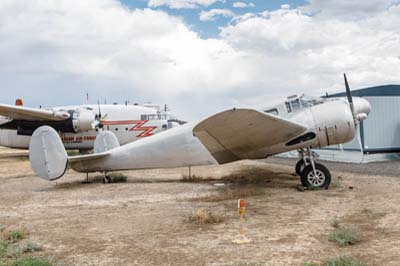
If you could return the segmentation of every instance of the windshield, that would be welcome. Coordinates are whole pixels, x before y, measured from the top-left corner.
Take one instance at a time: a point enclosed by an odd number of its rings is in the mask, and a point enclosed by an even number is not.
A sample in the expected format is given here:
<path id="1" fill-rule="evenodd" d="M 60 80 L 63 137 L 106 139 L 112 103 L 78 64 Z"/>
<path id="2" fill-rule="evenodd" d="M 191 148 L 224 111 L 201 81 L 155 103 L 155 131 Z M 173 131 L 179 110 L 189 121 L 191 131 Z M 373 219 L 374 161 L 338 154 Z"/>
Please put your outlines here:
<path id="1" fill-rule="evenodd" d="M 302 95 L 298 97 L 289 98 L 286 104 L 287 109 L 288 113 L 293 112 L 294 112 L 301 109 L 311 107 L 320 104 L 324 102 L 324 99 L 302 94 L 304 95 Z"/>

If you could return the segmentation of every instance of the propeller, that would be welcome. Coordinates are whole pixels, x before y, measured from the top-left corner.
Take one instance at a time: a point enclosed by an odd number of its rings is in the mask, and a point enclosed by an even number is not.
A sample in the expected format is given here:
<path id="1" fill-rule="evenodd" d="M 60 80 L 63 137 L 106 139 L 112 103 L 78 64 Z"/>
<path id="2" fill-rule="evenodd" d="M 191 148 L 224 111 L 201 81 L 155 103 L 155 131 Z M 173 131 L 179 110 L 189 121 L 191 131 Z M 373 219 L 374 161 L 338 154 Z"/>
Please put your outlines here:
<path id="1" fill-rule="evenodd" d="M 101 112 L 100 102 L 98 100 L 98 113 L 95 117 L 95 121 L 92 123 L 92 127 L 95 128 L 101 128 L 103 127 L 102 122 L 107 116 L 107 113 L 103 118 Z"/>
<path id="2" fill-rule="evenodd" d="M 344 79 L 346 91 L 346 94 L 349 104 L 354 120 L 355 127 L 357 138 L 360 148 L 361 153 L 364 154 L 363 146 L 362 144 L 361 133 L 360 124 L 361 120 L 359 116 L 358 118 L 356 113 L 355 115 L 354 106 L 353 100 L 349 84 L 345 73 L 344 75 Z"/>

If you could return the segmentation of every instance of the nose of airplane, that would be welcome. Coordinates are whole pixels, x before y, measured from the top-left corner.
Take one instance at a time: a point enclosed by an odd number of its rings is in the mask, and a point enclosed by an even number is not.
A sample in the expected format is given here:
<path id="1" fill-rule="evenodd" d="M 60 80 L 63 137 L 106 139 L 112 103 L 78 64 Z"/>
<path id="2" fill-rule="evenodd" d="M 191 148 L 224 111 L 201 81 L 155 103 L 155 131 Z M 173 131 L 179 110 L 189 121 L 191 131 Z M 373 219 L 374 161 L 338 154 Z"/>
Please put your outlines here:
<path id="1" fill-rule="evenodd" d="M 368 115 L 371 111 L 371 107 L 370 103 L 366 100 L 362 98 L 356 97 L 353 98 L 354 109 L 354 113 L 357 115 L 364 115 L 368 116 Z"/>

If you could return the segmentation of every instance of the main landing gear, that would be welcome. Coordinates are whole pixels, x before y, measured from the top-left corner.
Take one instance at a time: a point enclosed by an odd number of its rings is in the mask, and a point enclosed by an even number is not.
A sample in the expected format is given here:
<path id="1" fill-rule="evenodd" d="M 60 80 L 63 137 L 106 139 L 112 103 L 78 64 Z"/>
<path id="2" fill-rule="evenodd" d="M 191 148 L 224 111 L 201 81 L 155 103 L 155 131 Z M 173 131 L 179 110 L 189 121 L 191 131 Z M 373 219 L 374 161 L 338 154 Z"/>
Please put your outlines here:
<path id="1" fill-rule="evenodd" d="M 309 188 L 314 188 L 327 189 L 331 182 L 331 175 L 329 171 L 325 166 L 321 164 L 316 162 L 316 158 L 319 156 L 314 152 L 312 152 L 310 148 L 305 149 L 307 150 L 301 149 L 299 151 L 301 158 L 296 165 L 296 174 L 300 175 L 302 186 Z"/>
<path id="2" fill-rule="evenodd" d="M 104 174 L 103 180 L 103 184 L 107 184 L 112 182 L 111 177 L 107 175 L 106 171 Z"/>

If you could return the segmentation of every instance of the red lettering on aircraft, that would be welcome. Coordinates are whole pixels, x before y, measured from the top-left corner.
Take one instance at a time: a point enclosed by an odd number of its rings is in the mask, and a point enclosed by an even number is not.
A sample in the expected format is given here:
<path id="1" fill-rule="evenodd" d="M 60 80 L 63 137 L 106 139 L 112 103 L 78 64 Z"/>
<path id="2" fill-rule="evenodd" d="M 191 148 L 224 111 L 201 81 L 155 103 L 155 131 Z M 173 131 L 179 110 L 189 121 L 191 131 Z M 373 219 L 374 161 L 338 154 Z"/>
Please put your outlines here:
<path id="1" fill-rule="evenodd" d="M 134 126 L 128 131 L 141 131 L 141 133 L 136 136 L 138 138 L 151 136 L 155 133 L 152 132 L 158 127 L 156 126 L 145 126 L 145 124 L 150 121 L 148 120 L 128 120 L 124 121 L 103 121 L 102 124 L 108 126 L 115 125 L 128 125 L 133 124 Z"/>

